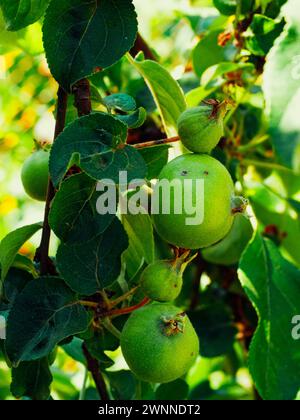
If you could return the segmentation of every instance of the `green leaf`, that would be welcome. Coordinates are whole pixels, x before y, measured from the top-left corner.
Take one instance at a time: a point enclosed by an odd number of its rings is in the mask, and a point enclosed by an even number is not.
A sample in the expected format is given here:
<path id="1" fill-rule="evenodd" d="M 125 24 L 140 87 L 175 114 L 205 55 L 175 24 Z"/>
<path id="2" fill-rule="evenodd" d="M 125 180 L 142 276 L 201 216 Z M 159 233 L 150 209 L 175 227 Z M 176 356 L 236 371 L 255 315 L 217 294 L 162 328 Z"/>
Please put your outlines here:
<path id="1" fill-rule="evenodd" d="M 106 68 L 117 62 L 133 45 L 136 37 L 137 29 L 137 22 L 135 10 L 131 0 L 52 0 L 46 13 L 43 30 L 44 36 L 44 45 L 49 66 L 53 75 L 60 84 L 69 92 L 75 82 L 94 73 L 100 68 Z"/>
<path id="2" fill-rule="evenodd" d="M 276 41 L 267 58 L 265 67 L 263 87 L 269 119 L 271 137 L 274 147 L 276 153 L 281 162 L 292 168 L 295 151 L 300 142 L 300 120 L 298 117 L 298 110 L 300 102 L 299 79 L 299 54 L 300 32 L 300 14 L 297 0 L 289 0 L 286 6 L 283 8 L 284 14 L 288 22 L 282 34 Z"/>
<path id="3" fill-rule="evenodd" d="M 179 85 L 165 69 L 159 64 L 150 60 L 139 61 L 132 58 L 128 55 L 129 60 L 141 75 L 144 79 L 150 90 L 160 114 L 165 130 L 168 135 L 176 133 L 177 121 L 181 113 L 186 109 L 186 105 L 183 93 Z"/>
<path id="4" fill-rule="evenodd" d="M 192 57 L 194 70 L 196 74 L 200 77 L 206 69 L 212 66 L 222 62 L 229 61 L 233 61 L 236 50 L 233 46 L 229 44 L 224 47 L 218 45 L 218 36 L 222 31 L 217 30 L 210 32 L 202 38 L 194 49 Z"/>
<path id="5" fill-rule="evenodd" d="M 290 263 L 283 258 L 273 242 L 262 237 L 257 233 L 243 255 L 239 269 L 239 277 L 243 287 L 254 306 L 259 316 L 259 324 L 251 343 L 249 358 L 249 367 L 260 395 L 267 400 L 287 400 L 294 399 L 299 390 L 300 362 L 299 342 L 292 338 L 292 318 L 300 313 L 299 297 L 300 293 L 300 271 Z"/>
<path id="6" fill-rule="evenodd" d="M 83 340 L 77 337 L 73 337 L 72 341 L 70 343 L 62 345 L 63 350 L 73 359 L 83 364 L 84 365 L 86 365 L 86 359 L 84 355 L 82 347 L 83 343 Z"/>
<path id="7" fill-rule="evenodd" d="M 275 225 L 280 232 L 284 234 L 280 242 L 280 248 L 283 253 L 283 255 L 296 265 L 300 266 L 300 249 L 298 245 L 299 241 L 299 234 L 300 230 L 299 225 L 299 220 L 295 211 L 288 199 L 285 198 L 278 195 L 279 192 L 276 187 L 282 182 L 290 186 L 294 185 L 299 188 L 296 175 L 293 176 L 289 175 L 284 181 L 284 177 L 279 178 L 278 175 L 273 174 L 266 182 L 251 182 L 247 193 L 257 219 L 263 226 Z M 288 190 L 282 193 L 287 197 L 290 195 Z"/>
<path id="8" fill-rule="evenodd" d="M 78 245 L 69 245 L 61 244 L 57 253 L 57 265 L 61 274 L 69 286 L 77 292 L 83 295 L 91 295 L 113 283 L 119 275 L 121 270 L 121 255 L 128 246 L 128 242 L 126 234 L 119 220 L 116 217 L 104 233 L 89 241 Z"/>
<path id="9" fill-rule="evenodd" d="M 36 232 L 42 228 L 42 222 L 22 227 L 10 233 L 1 241 L 0 246 L 0 253 L 1 275 L 1 281 L 3 281 L 7 274 L 9 269 L 13 263 L 17 253 L 23 244 L 33 236 Z"/>
<path id="10" fill-rule="evenodd" d="M 216 357 L 227 353 L 232 349 L 237 331 L 233 324 L 233 316 L 229 309 L 223 304 L 215 304 L 208 305 L 201 308 L 197 311 L 188 314 L 199 337 L 200 344 L 200 352 L 201 356 L 208 358 Z"/>
<path id="11" fill-rule="evenodd" d="M 102 215 L 97 212 L 96 205 L 97 200 L 101 193 L 96 191 L 96 181 L 92 179 L 85 174 L 81 173 L 70 177 L 62 183 L 60 190 L 56 194 L 51 206 L 51 210 L 49 216 L 49 222 L 51 227 L 55 233 L 62 241 L 70 244 L 88 241 L 101 233 L 107 228 L 114 218 L 114 214 L 108 214 Z"/>
<path id="12" fill-rule="evenodd" d="M 75 156 L 81 169 L 94 179 L 108 179 L 119 184 L 119 171 L 127 171 L 128 182 L 135 178 L 143 178 L 146 174 L 146 165 L 138 151 L 128 145 L 124 144 L 127 136 L 127 126 L 111 115 L 99 112 L 79 118 L 75 121 L 66 127 L 64 131 L 57 138 L 51 150 L 49 164 L 50 174 L 55 187 L 61 182 L 70 164 Z"/>
<path id="13" fill-rule="evenodd" d="M 12 267 L 9 271 L 4 281 L 3 286 L 4 293 L 5 297 L 8 300 L 10 308 L 13 305 L 17 297 L 22 291 L 25 287 L 33 278 L 31 274 L 26 271 L 16 268 Z"/>
<path id="14" fill-rule="evenodd" d="M 155 399 L 158 400 L 184 400 L 187 398 L 189 391 L 189 387 L 187 383 L 183 380 L 182 379 L 178 379 L 174 381 L 169 383 L 159 385 L 159 386 L 156 390 L 155 395 Z"/>
<path id="15" fill-rule="evenodd" d="M 129 238 L 129 248 L 125 251 L 124 256 L 127 271 L 130 277 L 134 276 L 144 261 L 149 265 L 154 259 L 154 246 L 153 225 L 150 216 L 147 214 L 138 214 L 134 215 L 130 214 L 124 214 L 122 217 L 122 222 Z"/>
<path id="16" fill-rule="evenodd" d="M 148 169 L 147 172 L 147 179 L 151 180 L 158 177 L 161 171 L 168 161 L 170 145 L 166 144 L 150 147 L 140 149 L 140 152 L 143 158 L 146 163 Z"/>
<path id="17" fill-rule="evenodd" d="M 228 73 L 237 71 L 242 70 L 246 70 L 250 71 L 254 70 L 254 66 L 250 63 L 240 63 L 222 62 L 206 69 L 203 73 L 201 77 L 201 86 L 198 87 L 191 90 L 187 93 L 186 98 L 187 104 L 191 107 L 196 106 L 202 101 L 218 89 L 227 81 L 225 75 Z"/>
<path id="18" fill-rule="evenodd" d="M 51 372 L 49 366 L 48 358 L 45 357 L 39 360 L 28 362 L 23 362 L 16 368 L 12 368 L 12 376 L 11 391 L 14 397 L 19 398 L 23 397 L 27 397 L 33 400 L 47 400 L 50 395 L 50 386 L 52 382 L 52 377 Z"/>
<path id="19" fill-rule="evenodd" d="M 4 18 L 6 22 L 7 29 L 11 31 L 16 31 L 29 25 L 35 22 L 42 17 L 48 5 L 49 1 L 50 0 L 0 0 L 0 6 L 2 10 Z"/>
<path id="20" fill-rule="evenodd" d="M 133 400 L 135 396 L 136 390 L 136 380 L 133 374 L 129 371 L 122 370 L 117 372 L 106 372 L 107 377 L 108 377 L 111 389 L 114 399 L 119 400 Z"/>
<path id="21" fill-rule="evenodd" d="M 38 277 L 38 273 L 34 262 L 29 258 L 23 255 L 19 254 L 17 254 L 12 265 L 12 267 L 21 269 L 22 270 L 26 271 L 32 275 L 34 277 Z"/>
<path id="22" fill-rule="evenodd" d="M 39 359 L 49 354 L 58 343 L 64 339 L 85 330 L 88 325 L 88 315 L 83 306 L 77 303 L 76 295 L 69 289 L 61 279 L 48 277 L 50 278 L 41 278 L 31 281 L 17 297 L 8 317 L 6 347 L 8 356 L 15 366 L 24 361 L 30 361 Z"/>
<path id="23" fill-rule="evenodd" d="M 117 118 L 128 126 L 128 128 L 134 129 L 139 127 L 143 125 L 147 117 L 147 113 L 145 109 L 143 107 L 139 107 L 137 110 L 132 113 L 125 115 L 117 115 Z"/>
<path id="24" fill-rule="evenodd" d="M 279 36 L 282 31 L 284 26 L 284 22 L 283 20 L 279 22 L 259 14 L 255 14 L 252 21 L 250 26 L 245 35 L 246 42 L 246 46 L 252 54 L 260 56 L 265 56 L 269 51 L 273 45 L 275 39 Z"/>
<path id="25" fill-rule="evenodd" d="M 129 112 L 134 111 L 136 108 L 136 103 L 134 98 L 127 94 L 120 93 L 116 94 L 112 94 L 104 98 L 103 97 L 103 101 L 108 108 L 122 110 L 120 111 Z"/>

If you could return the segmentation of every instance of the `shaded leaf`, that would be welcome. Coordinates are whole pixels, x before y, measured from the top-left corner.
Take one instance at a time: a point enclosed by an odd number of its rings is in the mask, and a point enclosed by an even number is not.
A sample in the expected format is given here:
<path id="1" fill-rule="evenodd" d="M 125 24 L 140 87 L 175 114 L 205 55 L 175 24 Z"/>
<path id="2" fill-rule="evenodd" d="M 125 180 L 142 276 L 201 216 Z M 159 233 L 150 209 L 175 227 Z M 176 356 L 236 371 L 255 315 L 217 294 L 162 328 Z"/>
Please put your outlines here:
<path id="1" fill-rule="evenodd" d="M 18 295 L 33 278 L 31 274 L 26 271 L 16 268 L 12 267 L 9 271 L 4 281 L 3 286 L 4 294 L 9 303 L 10 307 L 13 305 Z"/>
<path id="2" fill-rule="evenodd" d="M 0 0 L 0 6 L 2 10 L 5 21 L 6 21 L 7 29 L 11 31 L 16 31 L 29 25 L 30 25 L 42 17 L 47 7 L 50 0 Z"/>
<path id="3" fill-rule="evenodd" d="M 189 391 L 189 387 L 187 383 L 183 380 L 182 379 L 178 379 L 174 381 L 169 383 L 159 385 L 159 386 L 156 390 L 155 394 L 156 400 L 184 400 L 187 398 Z"/>
<path id="4" fill-rule="evenodd" d="M 20 363 L 18 367 L 12 369 L 12 376 L 11 391 L 15 398 L 19 398 L 24 397 L 28 397 L 33 400 L 47 400 L 50 395 L 50 387 L 52 380 L 52 376 L 50 371 L 48 359 L 46 357 L 39 360 L 28 362 L 24 362 Z"/>
<path id="5" fill-rule="evenodd" d="M 135 99 L 131 96 L 127 94 L 122 93 L 118 93 L 116 94 L 112 94 L 103 98 L 103 101 L 108 108 L 117 109 L 126 112 L 130 112 L 135 110 L 136 108 L 136 104 Z"/>
<path id="6" fill-rule="evenodd" d="M 51 227 L 55 233 L 63 242 L 74 243 L 84 242 L 89 240 L 101 233 L 107 228 L 114 218 L 114 214 L 108 214 L 102 215 L 97 212 L 96 205 L 97 200 L 101 193 L 96 191 L 96 181 L 92 179 L 85 174 L 81 173 L 70 177 L 62 183 L 60 190 L 56 194 L 51 206 L 51 210 L 49 216 L 49 222 Z"/>
<path id="7" fill-rule="evenodd" d="M 136 379 L 130 371 L 121 370 L 117 372 L 105 372 L 109 380 L 110 385 L 113 396 L 116 400 L 130 400 L 134 399 L 136 391 Z"/>
<path id="8" fill-rule="evenodd" d="M 234 343 L 237 330 L 233 325 L 233 316 L 230 311 L 225 305 L 215 303 L 199 309 L 200 310 L 188 314 L 199 337 L 200 345 L 200 353 L 203 357 L 212 358 L 227 353 L 231 350 Z"/>
<path id="9" fill-rule="evenodd" d="M 117 118 L 123 122 L 128 126 L 128 128 L 134 129 L 139 127 L 143 125 L 147 117 L 147 113 L 145 109 L 141 107 L 137 109 L 137 110 L 130 114 L 124 115 L 118 115 Z"/>
<path id="10" fill-rule="evenodd" d="M 161 171 L 168 161 L 169 153 L 170 146 L 166 144 L 161 145 L 152 147 L 142 148 L 141 147 L 140 152 L 147 166 L 147 179 L 151 180 L 158 177 Z"/>
<path id="11" fill-rule="evenodd" d="M 83 244 L 75 245 L 69 245 L 61 244 L 57 253 L 57 264 L 59 271 L 69 286 L 75 291 L 83 295 L 91 295 L 113 283 L 119 275 L 121 270 L 121 255 L 128 246 L 128 240 L 125 232 L 119 220 L 115 218 L 106 231 L 102 234 Z"/>
<path id="12" fill-rule="evenodd" d="M 60 278 L 40 278 L 29 283 L 17 297 L 8 317 L 6 347 L 8 356 L 15 366 L 22 361 L 30 361 L 39 359 L 47 355 L 52 351 L 56 344 L 67 337 L 83 331 L 87 328 L 88 320 L 88 316 L 86 311 L 83 306 L 77 303 L 76 296 L 65 284 Z"/>
<path id="13" fill-rule="evenodd" d="M 86 359 L 84 355 L 82 347 L 83 343 L 83 340 L 77 337 L 73 337 L 73 339 L 69 343 L 62 345 L 63 350 L 73 359 L 83 364 L 84 365 L 86 365 Z"/>
<path id="14" fill-rule="evenodd" d="M 107 68 L 116 62 L 131 48 L 134 43 L 137 31 L 137 20 L 132 0 L 92 0 L 52 0 L 46 13 L 43 30 L 45 51 L 51 72 L 58 82 L 68 91 L 75 82 L 96 72 L 98 68 Z"/>
<path id="15" fill-rule="evenodd" d="M 119 182 L 119 171 L 127 171 L 128 182 L 134 178 L 143 178 L 146 173 L 146 166 L 139 152 L 132 147 L 124 144 L 127 134 L 127 126 L 111 115 L 99 112 L 79 118 L 75 121 L 66 127 L 62 134 L 57 138 L 51 150 L 49 164 L 50 173 L 53 183 L 57 186 L 62 180 L 72 159 L 76 155 L 76 162 L 81 168 L 85 172 L 94 179 L 108 179 L 117 183 Z"/>

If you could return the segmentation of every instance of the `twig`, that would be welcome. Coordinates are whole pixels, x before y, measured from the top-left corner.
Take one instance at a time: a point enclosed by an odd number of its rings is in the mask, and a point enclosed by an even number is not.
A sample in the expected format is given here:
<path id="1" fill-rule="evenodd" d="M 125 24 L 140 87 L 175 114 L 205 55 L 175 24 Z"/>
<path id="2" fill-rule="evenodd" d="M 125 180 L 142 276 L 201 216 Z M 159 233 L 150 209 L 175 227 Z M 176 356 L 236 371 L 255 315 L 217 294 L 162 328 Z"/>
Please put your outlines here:
<path id="1" fill-rule="evenodd" d="M 105 381 L 102 374 L 98 360 L 93 357 L 88 350 L 85 344 L 84 343 L 82 347 L 84 355 L 87 361 L 87 367 L 88 369 L 91 373 L 96 386 L 98 392 L 101 398 L 101 400 L 105 401 L 109 401 L 110 400 Z"/>
<path id="2" fill-rule="evenodd" d="M 137 148 L 137 149 L 144 148 L 161 145 L 162 144 L 166 144 L 174 142 L 180 141 L 180 137 L 178 136 L 174 136 L 176 137 L 167 138 L 158 140 L 154 140 L 140 143 L 133 144 L 132 147 Z"/>
<path id="3" fill-rule="evenodd" d="M 82 79 L 75 84 L 73 88 L 73 91 L 75 102 L 74 102 L 76 109 L 77 107 L 78 117 L 90 114 L 92 111 L 91 97 L 90 86 L 88 79 Z"/>
<path id="4" fill-rule="evenodd" d="M 82 79 L 74 85 L 73 90 L 76 109 L 77 107 L 78 116 L 82 116 L 90 114 L 92 110 L 90 89 L 90 85 L 88 79 Z M 110 398 L 107 389 L 100 367 L 99 361 L 92 356 L 88 350 L 85 344 L 82 345 L 83 352 L 87 361 L 87 368 L 91 373 L 95 383 L 97 389 L 102 401 L 108 401 Z"/>
<path id="5" fill-rule="evenodd" d="M 40 271 L 41 275 L 52 274 L 56 275 L 56 271 L 52 261 L 49 257 L 49 246 L 50 242 L 51 230 L 48 219 L 51 203 L 55 195 L 55 189 L 52 183 L 50 178 L 49 178 L 45 209 L 44 215 L 44 219 L 41 242 L 39 247 L 36 252 L 35 261 L 40 262 Z M 54 141 L 63 130 L 65 125 L 66 114 L 67 108 L 67 101 L 68 97 L 67 94 L 62 87 L 59 87 L 58 93 L 57 106 L 57 113 L 55 130 Z"/>
<path id="6" fill-rule="evenodd" d="M 141 51 L 143 52 L 146 59 L 151 59 L 149 60 L 157 61 L 157 59 L 156 57 L 147 43 L 142 36 L 138 32 L 137 37 L 135 43 L 131 50 L 130 49 L 130 54 L 134 57 Z"/>
<path id="7" fill-rule="evenodd" d="M 124 308 L 117 309 L 106 312 L 108 313 L 103 314 L 103 316 L 108 317 L 113 317 L 122 315 L 130 313 L 142 307 L 150 302 L 150 299 L 146 298 L 144 298 L 141 302 L 136 305 L 131 306 Z"/>

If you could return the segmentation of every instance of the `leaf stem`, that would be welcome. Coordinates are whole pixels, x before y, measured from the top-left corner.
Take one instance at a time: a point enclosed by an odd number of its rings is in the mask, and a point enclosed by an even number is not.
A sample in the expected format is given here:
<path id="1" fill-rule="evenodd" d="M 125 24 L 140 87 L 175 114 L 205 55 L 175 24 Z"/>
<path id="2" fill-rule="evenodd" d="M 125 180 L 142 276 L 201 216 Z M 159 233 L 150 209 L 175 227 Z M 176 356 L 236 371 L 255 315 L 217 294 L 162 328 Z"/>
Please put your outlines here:
<path id="1" fill-rule="evenodd" d="M 175 136 L 173 137 L 150 141 L 145 142 L 141 143 L 134 144 L 131 146 L 138 149 L 161 145 L 162 144 L 166 144 L 174 142 L 180 141 L 180 137 L 179 136 Z"/>
<path id="2" fill-rule="evenodd" d="M 125 300 L 136 292 L 139 286 L 136 286 L 121 296 L 112 301 L 110 301 L 110 306 L 112 307 L 117 306 L 117 305 Z"/>
<path id="3" fill-rule="evenodd" d="M 105 318 L 102 320 L 102 324 L 107 330 L 108 331 L 117 338 L 120 339 L 121 335 L 121 333 L 112 323 L 109 318 Z"/>
<path id="4" fill-rule="evenodd" d="M 55 195 L 55 189 L 52 183 L 50 178 L 49 178 L 47 194 L 45 207 L 43 228 L 42 233 L 41 242 L 39 247 L 36 252 L 35 261 L 40 262 L 40 271 L 41 275 L 52 274 L 56 275 L 56 271 L 52 261 L 49 257 L 49 246 L 50 242 L 51 230 L 48 219 L 50 208 L 51 203 Z M 68 95 L 61 86 L 58 90 L 57 107 L 57 113 L 55 131 L 54 137 L 54 141 L 63 130 L 65 125 L 67 106 Z"/>

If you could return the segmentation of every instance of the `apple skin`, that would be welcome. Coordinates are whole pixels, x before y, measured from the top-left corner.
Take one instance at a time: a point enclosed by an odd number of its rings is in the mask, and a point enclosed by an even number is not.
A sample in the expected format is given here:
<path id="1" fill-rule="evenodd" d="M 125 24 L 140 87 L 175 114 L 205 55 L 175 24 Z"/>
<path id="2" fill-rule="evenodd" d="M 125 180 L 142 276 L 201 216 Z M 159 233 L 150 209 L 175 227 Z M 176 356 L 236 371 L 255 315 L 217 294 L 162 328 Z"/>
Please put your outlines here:
<path id="1" fill-rule="evenodd" d="M 48 167 L 49 157 L 49 152 L 42 150 L 38 150 L 28 157 L 24 163 L 22 168 L 21 177 L 22 182 L 25 192 L 32 198 L 39 201 L 45 201 L 46 199 L 48 183 L 49 171 Z"/>
<path id="2" fill-rule="evenodd" d="M 142 381 L 156 383 L 164 383 L 172 381 L 184 375 L 194 363 L 199 352 L 199 342 L 198 337 L 191 323 L 186 314 L 180 309 L 168 304 L 155 303 L 139 309 L 131 314 L 124 327 L 121 336 L 121 346 L 124 357 L 128 365 L 134 374 Z M 181 331 L 170 332 L 167 321 L 182 318 Z"/>
<path id="3" fill-rule="evenodd" d="M 167 302 L 175 300 L 181 292 L 183 280 L 182 275 L 175 262 L 168 260 L 159 260 L 147 266 L 141 275 L 140 281 L 141 289 L 146 296 L 152 300 L 162 302 Z"/>
<path id="4" fill-rule="evenodd" d="M 159 181 L 166 180 L 171 182 L 176 179 L 182 184 L 183 210 L 180 214 L 176 214 L 176 204 L 179 200 L 175 196 L 173 187 L 170 193 L 170 211 L 166 215 L 162 210 L 162 205 L 163 199 L 166 200 L 166 196 L 158 186 L 157 184 L 154 189 L 152 200 L 159 204 L 152 216 L 157 233 L 167 242 L 175 246 L 186 249 L 198 249 L 207 247 L 216 243 L 225 237 L 232 225 L 234 217 L 232 209 L 232 202 L 234 195 L 234 186 L 230 175 L 226 168 L 217 160 L 208 155 L 202 154 L 185 154 L 176 158 L 170 162 L 164 167 L 159 176 Z M 188 224 L 186 220 L 194 216 L 185 212 L 185 196 L 191 201 L 193 206 L 203 206 L 203 222 L 196 224 Z M 203 180 L 204 190 L 204 195 L 199 198 L 199 193 L 197 196 L 196 180 Z M 192 180 L 193 182 L 184 183 L 185 180 Z"/>

